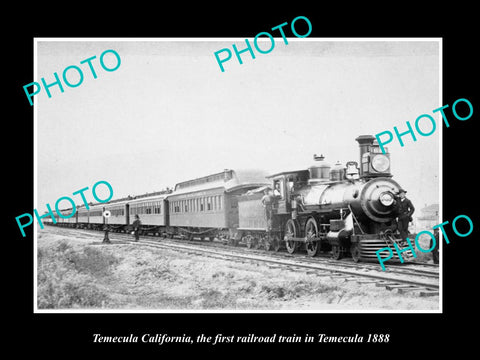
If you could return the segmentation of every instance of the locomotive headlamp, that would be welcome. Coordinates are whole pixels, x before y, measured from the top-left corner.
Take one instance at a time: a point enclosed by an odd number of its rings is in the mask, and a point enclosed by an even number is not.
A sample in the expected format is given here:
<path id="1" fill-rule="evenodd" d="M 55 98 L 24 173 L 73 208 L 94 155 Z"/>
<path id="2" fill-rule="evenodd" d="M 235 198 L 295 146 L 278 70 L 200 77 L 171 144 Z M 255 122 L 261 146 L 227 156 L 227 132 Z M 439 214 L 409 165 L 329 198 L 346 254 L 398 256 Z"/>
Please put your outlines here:
<path id="1" fill-rule="evenodd" d="M 394 202 L 394 198 L 392 194 L 389 192 L 384 192 L 380 195 L 379 199 L 382 205 L 386 206 L 390 206 Z"/>
<path id="2" fill-rule="evenodd" d="M 379 172 L 383 172 L 387 171 L 390 165 L 390 162 L 387 156 L 383 155 L 376 155 L 375 157 L 374 155 L 372 162 L 372 166 L 375 170 Z"/>

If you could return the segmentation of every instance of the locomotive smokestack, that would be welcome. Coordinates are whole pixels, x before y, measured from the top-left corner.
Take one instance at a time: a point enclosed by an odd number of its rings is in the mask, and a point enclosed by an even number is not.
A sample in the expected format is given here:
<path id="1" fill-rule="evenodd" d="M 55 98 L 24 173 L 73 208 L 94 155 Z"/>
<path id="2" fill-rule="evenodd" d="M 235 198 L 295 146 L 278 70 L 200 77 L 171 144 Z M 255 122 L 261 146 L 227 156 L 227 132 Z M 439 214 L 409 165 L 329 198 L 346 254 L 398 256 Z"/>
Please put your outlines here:
<path id="1" fill-rule="evenodd" d="M 375 139 L 375 137 L 371 135 L 359 135 L 355 140 L 359 143 L 360 151 L 360 162 L 359 160 L 360 168 L 360 176 L 362 176 L 364 172 L 364 170 L 362 164 L 362 158 L 364 153 L 369 152 L 370 148 L 370 147 L 373 143 Z"/>

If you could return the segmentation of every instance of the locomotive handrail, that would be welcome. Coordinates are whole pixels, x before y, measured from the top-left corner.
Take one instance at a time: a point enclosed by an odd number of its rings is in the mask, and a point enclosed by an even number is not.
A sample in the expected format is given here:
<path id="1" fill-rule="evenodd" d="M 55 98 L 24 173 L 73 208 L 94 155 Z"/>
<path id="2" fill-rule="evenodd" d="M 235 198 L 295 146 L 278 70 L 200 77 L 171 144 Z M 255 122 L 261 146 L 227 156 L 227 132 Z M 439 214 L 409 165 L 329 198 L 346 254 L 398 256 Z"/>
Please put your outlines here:
<path id="1" fill-rule="evenodd" d="M 365 233 L 361 227 L 354 214 L 351 208 L 350 204 L 349 203 L 348 207 L 350 211 L 355 222 L 362 233 L 362 234 L 366 234 Z"/>

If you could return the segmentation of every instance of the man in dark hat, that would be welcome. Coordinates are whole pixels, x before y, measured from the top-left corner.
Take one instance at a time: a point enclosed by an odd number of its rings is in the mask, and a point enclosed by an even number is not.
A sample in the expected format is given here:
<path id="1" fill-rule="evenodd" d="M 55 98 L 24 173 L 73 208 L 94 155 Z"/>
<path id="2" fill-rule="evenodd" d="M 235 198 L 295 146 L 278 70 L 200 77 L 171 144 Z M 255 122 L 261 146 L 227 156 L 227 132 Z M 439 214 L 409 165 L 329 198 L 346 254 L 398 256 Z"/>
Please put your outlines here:
<path id="1" fill-rule="evenodd" d="M 404 241 L 408 236 L 409 232 L 408 231 L 408 226 L 409 222 L 413 220 L 411 215 L 414 213 L 415 209 L 411 201 L 406 198 L 406 191 L 400 187 L 398 195 L 399 195 L 399 200 L 397 200 L 398 212 L 398 216 L 397 220 L 398 228 L 401 237 Z"/>
<path id="2" fill-rule="evenodd" d="M 141 224 L 141 222 L 138 214 L 135 215 L 135 220 L 132 225 L 133 225 L 134 231 L 135 239 L 136 243 L 139 239 L 139 235 Z"/>

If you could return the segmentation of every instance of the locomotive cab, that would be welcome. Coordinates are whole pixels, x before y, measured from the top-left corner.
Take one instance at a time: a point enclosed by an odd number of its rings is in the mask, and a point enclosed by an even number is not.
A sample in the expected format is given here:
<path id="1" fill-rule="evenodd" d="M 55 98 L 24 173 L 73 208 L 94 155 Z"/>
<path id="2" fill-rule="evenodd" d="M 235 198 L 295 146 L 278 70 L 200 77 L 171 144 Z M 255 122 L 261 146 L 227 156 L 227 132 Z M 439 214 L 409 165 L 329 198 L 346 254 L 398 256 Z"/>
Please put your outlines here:
<path id="1" fill-rule="evenodd" d="M 274 211 L 278 214 L 290 214 L 292 209 L 292 203 L 291 196 L 296 189 L 303 186 L 308 183 L 309 177 L 309 170 L 299 170 L 297 171 L 292 171 L 279 173 L 272 175 L 266 178 L 272 181 L 272 187 L 274 190 L 278 188 L 279 194 L 275 196 Z"/>

